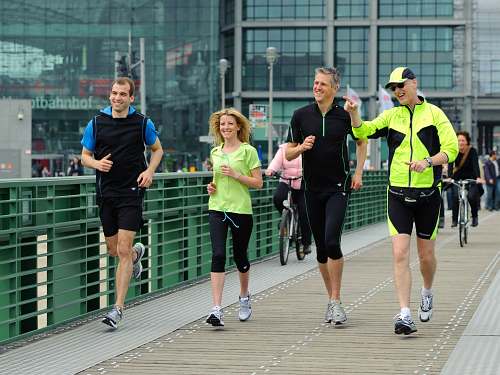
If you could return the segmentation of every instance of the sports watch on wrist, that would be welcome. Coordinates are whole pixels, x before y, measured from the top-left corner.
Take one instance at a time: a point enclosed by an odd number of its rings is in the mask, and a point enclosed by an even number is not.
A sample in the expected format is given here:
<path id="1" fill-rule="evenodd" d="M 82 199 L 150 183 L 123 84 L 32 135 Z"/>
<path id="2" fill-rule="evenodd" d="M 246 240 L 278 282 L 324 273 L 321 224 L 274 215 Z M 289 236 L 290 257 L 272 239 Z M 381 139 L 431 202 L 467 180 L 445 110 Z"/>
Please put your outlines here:
<path id="1" fill-rule="evenodd" d="M 429 167 L 432 167 L 433 165 L 431 157 L 425 157 L 424 159 L 428 164 Z"/>

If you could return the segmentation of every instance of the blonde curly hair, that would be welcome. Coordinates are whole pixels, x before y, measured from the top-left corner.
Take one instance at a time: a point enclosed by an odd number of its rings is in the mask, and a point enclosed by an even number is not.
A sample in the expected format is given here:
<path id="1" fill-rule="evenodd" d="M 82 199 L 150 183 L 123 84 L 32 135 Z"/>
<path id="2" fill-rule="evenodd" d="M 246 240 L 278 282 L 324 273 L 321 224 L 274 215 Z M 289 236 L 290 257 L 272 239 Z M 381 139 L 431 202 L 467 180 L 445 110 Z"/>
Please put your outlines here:
<path id="1" fill-rule="evenodd" d="M 209 119 L 209 134 L 214 137 L 214 145 L 217 146 L 223 144 L 224 140 L 220 131 L 220 120 L 222 116 L 227 115 L 231 116 L 235 118 L 237 123 L 240 128 L 237 134 L 238 138 L 241 142 L 249 143 L 250 139 L 251 128 L 250 121 L 242 114 L 234 108 L 226 108 L 212 113 Z"/>

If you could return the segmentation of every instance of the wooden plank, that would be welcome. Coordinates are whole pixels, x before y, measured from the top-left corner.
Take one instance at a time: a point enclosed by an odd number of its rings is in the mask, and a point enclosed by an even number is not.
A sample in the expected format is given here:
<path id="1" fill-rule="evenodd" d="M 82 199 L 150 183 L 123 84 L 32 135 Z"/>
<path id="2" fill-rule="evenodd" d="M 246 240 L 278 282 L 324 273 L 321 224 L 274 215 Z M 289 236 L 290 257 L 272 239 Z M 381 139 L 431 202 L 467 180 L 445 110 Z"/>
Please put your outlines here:
<path id="1" fill-rule="evenodd" d="M 398 336 L 393 333 L 392 318 L 399 310 L 394 289 L 390 240 L 385 240 L 350 256 L 345 264 L 343 286 L 343 302 L 348 312 L 349 322 L 345 327 L 336 328 L 322 322 L 327 302 L 322 281 L 316 269 L 254 296 L 252 321 L 242 322 L 237 321 L 237 306 L 233 305 L 225 311 L 225 328 L 217 331 L 200 320 L 191 323 L 168 335 L 89 369 L 81 374 L 263 374 L 267 373 L 280 374 L 438 374 L 446 362 L 498 268 L 498 264 L 492 261 L 498 254 L 495 220 L 485 221 L 472 231 L 469 246 L 459 248 L 456 230 L 446 229 L 440 234 L 437 246 L 438 268 L 435 283 L 435 311 L 431 323 L 417 322 L 418 333 L 408 336 Z M 414 319 L 418 321 L 417 314 L 421 281 L 415 249 L 412 249 L 413 285 L 411 306 Z"/>

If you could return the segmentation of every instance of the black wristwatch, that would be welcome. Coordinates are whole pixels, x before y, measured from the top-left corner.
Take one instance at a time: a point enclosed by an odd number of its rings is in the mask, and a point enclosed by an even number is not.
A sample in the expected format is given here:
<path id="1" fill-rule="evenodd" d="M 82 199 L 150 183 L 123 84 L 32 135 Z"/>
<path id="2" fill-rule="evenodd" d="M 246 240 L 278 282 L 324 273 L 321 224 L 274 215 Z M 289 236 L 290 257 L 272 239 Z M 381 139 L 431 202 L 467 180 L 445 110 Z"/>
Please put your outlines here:
<path id="1" fill-rule="evenodd" d="M 432 167 L 433 165 L 431 157 L 425 157 L 424 159 L 428 164 L 429 167 Z"/>

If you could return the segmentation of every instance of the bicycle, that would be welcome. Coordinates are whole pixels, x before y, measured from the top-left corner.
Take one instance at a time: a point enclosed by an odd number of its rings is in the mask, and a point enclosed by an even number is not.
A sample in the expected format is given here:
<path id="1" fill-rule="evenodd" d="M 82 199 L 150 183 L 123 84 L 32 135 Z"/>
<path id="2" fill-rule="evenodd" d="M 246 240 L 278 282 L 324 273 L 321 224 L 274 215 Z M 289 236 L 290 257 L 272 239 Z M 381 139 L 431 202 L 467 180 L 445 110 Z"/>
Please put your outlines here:
<path id="1" fill-rule="evenodd" d="M 470 224 L 470 206 L 468 202 L 468 191 L 467 187 L 473 183 L 477 183 L 476 180 L 470 179 L 465 179 L 456 181 L 452 179 L 448 179 L 444 181 L 454 185 L 458 187 L 459 191 L 458 192 L 459 207 L 458 218 L 459 240 L 460 246 L 462 247 L 467 244 L 468 238 L 468 231 Z"/>
<path id="2" fill-rule="evenodd" d="M 305 255 L 301 247 L 301 239 L 302 241 L 299 219 L 299 214 L 297 204 L 293 201 L 291 185 L 292 181 L 302 178 L 302 176 L 296 177 L 285 177 L 276 171 L 272 176 L 287 180 L 289 187 L 287 197 L 283 202 L 284 209 L 283 209 L 279 227 L 279 247 L 280 261 L 281 265 L 286 265 L 288 260 L 290 248 L 295 245 L 296 255 L 299 261 L 304 259 Z"/>

